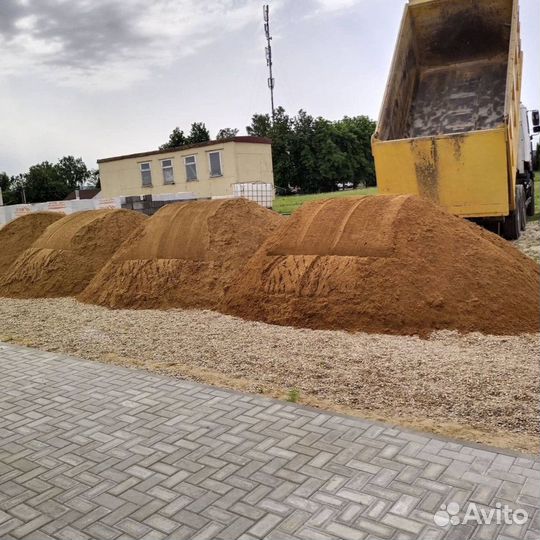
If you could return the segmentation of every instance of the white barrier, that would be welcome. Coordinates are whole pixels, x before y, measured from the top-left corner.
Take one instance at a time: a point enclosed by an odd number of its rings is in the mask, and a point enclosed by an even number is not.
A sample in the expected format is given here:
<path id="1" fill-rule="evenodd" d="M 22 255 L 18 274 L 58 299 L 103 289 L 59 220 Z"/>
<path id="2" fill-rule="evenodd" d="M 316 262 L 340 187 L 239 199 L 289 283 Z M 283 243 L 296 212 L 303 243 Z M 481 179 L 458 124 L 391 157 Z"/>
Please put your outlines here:
<path id="1" fill-rule="evenodd" d="M 76 212 L 85 210 L 122 208 L 122 204 L 126 204 L 126 197 L 115 197 L 109 198 L 78 199 L 29 204 L 23 204 L 4 206 L 0 206 L 0 228 L 18 217 L 34 212 L 48 211 L 59 212 L 67 215 Z M 233 187 L 233 197 L 243 197 L 258 203 L 267 208 L 272 208 L 274 196 L 274 188 L 272 184 L 266 183 L 235 183 Z M 153 201 L 176 201 L 198 199 L 197 194 L 190 192 L 180 192 L 155 195 L 151 196 Z M 213 199 L 230 198 L 230 196 L 212 197 Z"/>
<path id="2" fill-rule="evenodd" d="M 94 203 L 94 209 L 112 209 L 121 208 L 124 201 L 122 197 L 112 197 L 114 198 L 93 199 L 90 201 Z"/>
<path id="3" fill-rule="evenodd" d="M 55 201 L 31 204 L 23 204 L 4 206 L 0 207 L 0 226 L 3 226 L 19 217 L 30 213 L 48 211 L 63 213 L 67 215 L 78 211 L 100 209 L 110 209 L 121 208 L 122 201 L 120 197 L 109 199 L 87 199 L 60 201 Z"/>
<path id="4" fill-rule="evenodd" d="M 179 193 L 174 193 L 158 194 L 152 195 L 152 201 L 160 201 L 164 202 L 169 201 L 173 202 L 175 201 L 190 200 L 200 198 L 193 192 L 177 192 Z"/>

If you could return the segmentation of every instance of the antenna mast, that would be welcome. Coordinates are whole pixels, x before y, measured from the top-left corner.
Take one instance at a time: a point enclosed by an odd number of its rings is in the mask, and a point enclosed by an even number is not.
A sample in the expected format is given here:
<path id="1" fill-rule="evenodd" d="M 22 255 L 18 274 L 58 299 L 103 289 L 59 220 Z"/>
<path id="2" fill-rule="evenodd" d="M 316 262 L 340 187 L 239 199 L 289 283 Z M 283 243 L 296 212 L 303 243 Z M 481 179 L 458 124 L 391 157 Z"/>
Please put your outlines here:
<path id="1" fill-rule="evenodd" d="M 269 71 L 268 86 L 270 90 L 271 100 L 271 106 L 272 120 L 273 122 L 275 117 L 274 96 L 274 92 L 275 80 L 273 77 L 273 69 L 271 42 L 272 38 L 270 34 L 269 17 L 269 5 L 267 4 L 263 6 L 263 14 L 265 35 L 267 41 L 267 45 L 265 49 L 266 55 L 266 60 Z"/>

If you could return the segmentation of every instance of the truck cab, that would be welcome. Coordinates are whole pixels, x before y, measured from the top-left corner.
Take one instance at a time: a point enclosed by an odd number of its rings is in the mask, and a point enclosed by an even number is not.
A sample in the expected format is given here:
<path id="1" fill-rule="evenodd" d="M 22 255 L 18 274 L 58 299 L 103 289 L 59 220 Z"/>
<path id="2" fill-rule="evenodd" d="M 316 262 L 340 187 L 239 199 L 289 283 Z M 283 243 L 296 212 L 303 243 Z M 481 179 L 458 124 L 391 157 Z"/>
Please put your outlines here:
<path id="1" fill-rule="evenodd" d="M 518 184 L 523 185 L 526 199 L 526 216 L 533 216 L 535 213 L 535 181 L 533 157 L 533 147 L 532 143 L 534 132 L 538 133 L 540 124 L 540 119 L 538 111 L 531 111 L 532 125 L 533 129 L 531 131 L 531 122 L 529 122 L 529 115 L 526 107 L 522 103 L 521 108 L 521 128 L 518 155 Z M 526 224 L 526 217 L 522 216 L 525 220 Z"/>

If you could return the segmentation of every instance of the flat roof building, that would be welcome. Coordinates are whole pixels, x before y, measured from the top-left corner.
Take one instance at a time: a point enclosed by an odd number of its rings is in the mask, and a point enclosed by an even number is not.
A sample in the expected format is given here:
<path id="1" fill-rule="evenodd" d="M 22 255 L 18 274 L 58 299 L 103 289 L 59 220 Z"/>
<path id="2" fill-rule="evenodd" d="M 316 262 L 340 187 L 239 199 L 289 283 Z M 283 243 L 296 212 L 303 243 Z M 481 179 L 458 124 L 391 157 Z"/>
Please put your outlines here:
<path id="1" fill-rule="evenodd" d="M 98 160 L 100 175 L 102 198 L 139 195 L 190 192 L 200 197 L 214 197 L 233 196 L 233 184 L 252 182 L 274 184 L 272 164 L 271 139 L 249 136 L 238 136 L 222 140 L 216 140 L 169 149 L 125 155 Z"/>

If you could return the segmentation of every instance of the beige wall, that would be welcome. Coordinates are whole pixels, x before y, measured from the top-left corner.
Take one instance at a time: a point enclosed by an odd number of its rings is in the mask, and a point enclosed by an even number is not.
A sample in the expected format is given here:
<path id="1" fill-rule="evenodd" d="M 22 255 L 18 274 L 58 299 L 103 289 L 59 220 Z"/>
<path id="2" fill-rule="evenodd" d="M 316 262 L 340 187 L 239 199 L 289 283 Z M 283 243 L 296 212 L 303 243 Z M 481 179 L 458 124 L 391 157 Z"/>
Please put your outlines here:
<path id="1" fill-rule="evenodd" d="M 170 152 L 120 159 L 99 163 L 101 186 L 101 197 L 130 196 L 135 195 L 192 192 L 203 197 L 232 195 L 232 184 L 240 182 L 264 182 L 273 184 L 273 176 L 271 150 L 271 144 L 236 142 L 231 141 L 220 144 Z M 221 159 L 223 176 L 210 178 L 208 152 L 221 151 Z M 187 182 L 184 157 L 196 155 L 198 180 Z M 175 184 L 164 184 L 161 160 L 172 159 Z M 140 164 L 146 162 L 151 163 L 152 187 L 142 187 Z"/>

